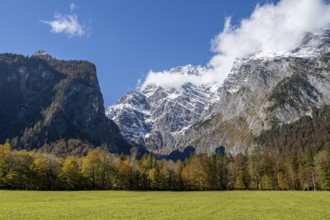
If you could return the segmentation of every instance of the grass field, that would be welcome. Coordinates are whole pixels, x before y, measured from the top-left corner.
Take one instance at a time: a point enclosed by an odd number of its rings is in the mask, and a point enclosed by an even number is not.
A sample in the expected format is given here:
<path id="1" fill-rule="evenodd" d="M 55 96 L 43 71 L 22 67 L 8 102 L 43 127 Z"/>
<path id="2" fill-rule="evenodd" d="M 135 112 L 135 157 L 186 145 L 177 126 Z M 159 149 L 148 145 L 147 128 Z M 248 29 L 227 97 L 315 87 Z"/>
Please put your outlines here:
<path id="1" fill-rule="evenodd" d="M 297 219 L 330 219 L 330 192 L 275 192 L 243 191 L 221 192 L 140 192 L 118 191 L 89 191 L 67 192 L 5 191 L 0 191 L 0 219 L 117 219 L 201 219 L 205 220 L 212 219 Z"/>

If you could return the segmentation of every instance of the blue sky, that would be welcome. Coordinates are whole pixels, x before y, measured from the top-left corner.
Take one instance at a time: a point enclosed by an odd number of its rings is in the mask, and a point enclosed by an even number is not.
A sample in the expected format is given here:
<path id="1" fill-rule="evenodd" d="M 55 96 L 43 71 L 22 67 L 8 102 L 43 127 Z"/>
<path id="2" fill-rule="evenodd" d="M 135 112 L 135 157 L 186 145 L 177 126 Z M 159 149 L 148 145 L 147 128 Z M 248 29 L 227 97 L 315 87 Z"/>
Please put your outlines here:
<path id="1" fill-rule="evenodd" d="M 1 45 L 0 52 L 8 52 L 29 55 L 42 48 L 58 59 L 77 59 L 88 60 L 96 64 L 98 77 L 106 106 L 114 103 L 126 92 L 135 88 L 139 79 L 143 79 L 148 74 L 149 70 L 160 71 L 176 66 L 189 64 L 198 65 L 206 65 L 210 59 L 214 55 L 211 51 L 211 40 L 223 30 L 226 17 L 231 16 L 233 25 L 238 24 L 241 19 L 249 16 L 257 4 L 266 1 L 250 0 L 233 0 L 229 1 L 213 0 L 102 0 L 95 1 L 33 0 L 27 1 L 19 0 L 2 0 L 0 11 L 0 25 L 2 29 L 0 36 Z M 50 22 L 54 20 L 56 16 L 74 16 L 82 27 L 81 32 L 67 33 L 56 33 L 51 31 Z"/>

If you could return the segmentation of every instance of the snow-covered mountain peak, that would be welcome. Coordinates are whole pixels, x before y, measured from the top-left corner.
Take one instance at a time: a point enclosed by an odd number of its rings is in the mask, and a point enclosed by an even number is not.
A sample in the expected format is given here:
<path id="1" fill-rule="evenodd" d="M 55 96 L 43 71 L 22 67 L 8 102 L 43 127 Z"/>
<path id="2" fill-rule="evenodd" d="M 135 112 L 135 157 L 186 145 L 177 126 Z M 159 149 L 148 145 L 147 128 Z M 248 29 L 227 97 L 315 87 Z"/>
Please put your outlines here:
<path id="1" fill-rule="evenodd" d="M 124 136 L 133 144 L 138 144 L 151 146 L 151 149 L 157 152 L 169 143 L 174 140 L 176 136 L 201 119 L 210 106 L 219 100 L 219 94 L 218 92 L 220 85 L 215 83 L 209 84 L 196 85 L 191 83 L 187 83 L 178 88 L 165 88 L 152 84 L 141 87 L 133 91 L 128 93 L 124 96 L 114 105 L 107 108 L 106 112 L 107 116 L 115 121 L 119 126 Z M 207 67 L 187 65 L 173 68 L 167 71 L 173 73 L 201 75 L 207 71 Z"/>
<path id="2" fill-rule="evenodd" d="M 194 66 L 190 64 L 189 65 L 174 67 L 167 71 L 170 73 L 178 73 L 183 75 L 187 74 L 188 75 L 202 75 L 207 72 L 208 69 L 206 67 L 198 65 L 199 66 Z"/>
<path id="3" fill-rule="evenodd" d="M 299 45 L 294 49 L 290 51 L 273 51 L 269 52 L 265 51 L 259 51 L 256 53 L 241 59 L 241 61 L 248 61 L 252 59 L 265 60 L 271 60 L 278 57 L 296 57 L 305 58 L 316 57 L 322 54 L 330 52 L 330 27 L 323 29 L 318 32 L 312 33 L 306 33 L 305 37 L 304 37 Z"/>
<path id="4" fill-rule="evenodd" d="M 107 116 L 115 121 L 126 138 L 130 143 L 144 145 L 152 152 L 161 153 L 191 145 L 210 153 L 220 146 L 227 146 L 235 150 L 247 144 L 245 138 L 260 134 L 264 129 L 270 129 L 273 124 L 289 122 L 309 113 L 312 105 L 330 104 L 330 79 L 329 75 L 330 31 L 326 29 L 319 33 L 307 34 L 298 47 L 291 51 L 259 52 L 240 59 L 236 59 L 226 79 L 222 82 L 213 82 L 197 83 L 193 80 L 182 80 L 181 86 L 169 87 L 158 85 L 156 77 L 149 81 L 153 82 L 128 93 L 114 105 L 107 108 Z M 171 74 L 175 75 L 177 80 L 187 76 L 200 79 L 212 72 L 208 67 L 187 65 L 173 68 L 163 72 L 153 73 L 157 76 L 166 73 L 162 78 L 170 84 L 174 83 Z"/>

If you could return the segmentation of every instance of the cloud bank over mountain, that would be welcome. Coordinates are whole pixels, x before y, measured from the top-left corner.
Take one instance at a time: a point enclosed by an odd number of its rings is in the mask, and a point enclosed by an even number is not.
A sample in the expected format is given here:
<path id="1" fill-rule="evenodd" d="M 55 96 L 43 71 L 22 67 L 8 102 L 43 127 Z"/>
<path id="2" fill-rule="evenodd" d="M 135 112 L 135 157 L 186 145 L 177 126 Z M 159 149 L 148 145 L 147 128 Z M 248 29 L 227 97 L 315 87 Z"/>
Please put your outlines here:
<path id="1" fill-rule="evenodd" d="M 153 84 L 163 87 L 179 87 L 187 83 L 201 84 L 217 82 L 222 83 L 229 73 L 236 59 L 242 58 L 259 52 L 266 53 L 290 51 L 299 45 L 307 32 L 316 32 L 330 24 L 330 5 L 327 1 L 321 0 L 282 0 L 277 3 L 269 3 L 262 5 L 257 5 L 250 17 L 242 20 L 238 26 L 232 26 L 230 17 L 226 18 L 225 25 L 223 31 L 212 40 L 212 51 L 216 53 L 210 60 L 208 64 L 209 70 L 203 74 L 195 75 L 164 71 L 160 72 L 149 72 L 142 86 Z"/>

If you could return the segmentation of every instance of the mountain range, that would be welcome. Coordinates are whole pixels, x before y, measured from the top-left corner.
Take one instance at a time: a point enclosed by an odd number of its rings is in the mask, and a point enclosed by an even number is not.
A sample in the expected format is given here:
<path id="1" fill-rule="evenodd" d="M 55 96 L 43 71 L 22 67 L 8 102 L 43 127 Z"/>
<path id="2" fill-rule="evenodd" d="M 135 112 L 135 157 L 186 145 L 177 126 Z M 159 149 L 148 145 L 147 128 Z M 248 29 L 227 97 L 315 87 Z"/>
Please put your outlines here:
<path id="1" fill-rule="evenodd" d="M 70 61 L 58 60 L 44 51 L 39 51 L 30 56 L 25 56 L 6 53 L 0 55 L 0 143 L 9 142 L 14 148 L 31 150 L 35 149 L 56 154 L 79 153 L 85 154 L 90 147 L 104 147 L 115 153 L 129 154 L 134 145 L 141 152 L 148 151 L 157 155 L 171 155 L 180 158 L 180 153 L 213 153 L 225 150 L 234 154 L 261 147 L 288 149 L 311 144 L 323 144 L 330 141 L 330 28 L 317 33 L 308 33 L 298 47 L 288 52 L 267 53 L 262 51 L 236 60 L 227 78 L 222 82 L 199 84 L 187 83 L 179 87 L 164 87 L 153 84 L 145 84 L 126 94 L 115 104 L 105 109 L 97 78 L 95 65 L 87 61 Z M 194 75 L 201 78 L 211 67 L 187 65 L 173 68 L 167 71 L 170 74 Z"/>
<path id="2" fill-rule="evenodd" d="M 228 76 L 223 83 L 216 82 L 199 85 L 187 83 L 178 88 L 167 88 L 151 84 L 144 85 L 126 94 L 115 104 L 106 108 L 106 115 L 117 124 L 122 134 L 131 145 L 144 146 L 151 152 L 158 154 L 169 154 L 174 151 L 183 151 L 186 147 L 191 146 L 199 153 L 213 153 L 221 147 L 232 153 L 244 152 L 255 147 L 279 145 L 290 147 L 298 143 L 303 145 L 312 142 L 329 141 L 330 125 L 329 117 L 330 91 L 330 29 L 325 29 L 318 33 L 308 33 L 298 47 L 291 51 L 285 52 L 266 53 L 261 51 L 246 57 L 236 60 Z M 209 67 L 187 65 L 170 69 L 168 72 L 173 73 L 203 75 Z M 292 134 L 291 138 L 285 135 Z"/>

